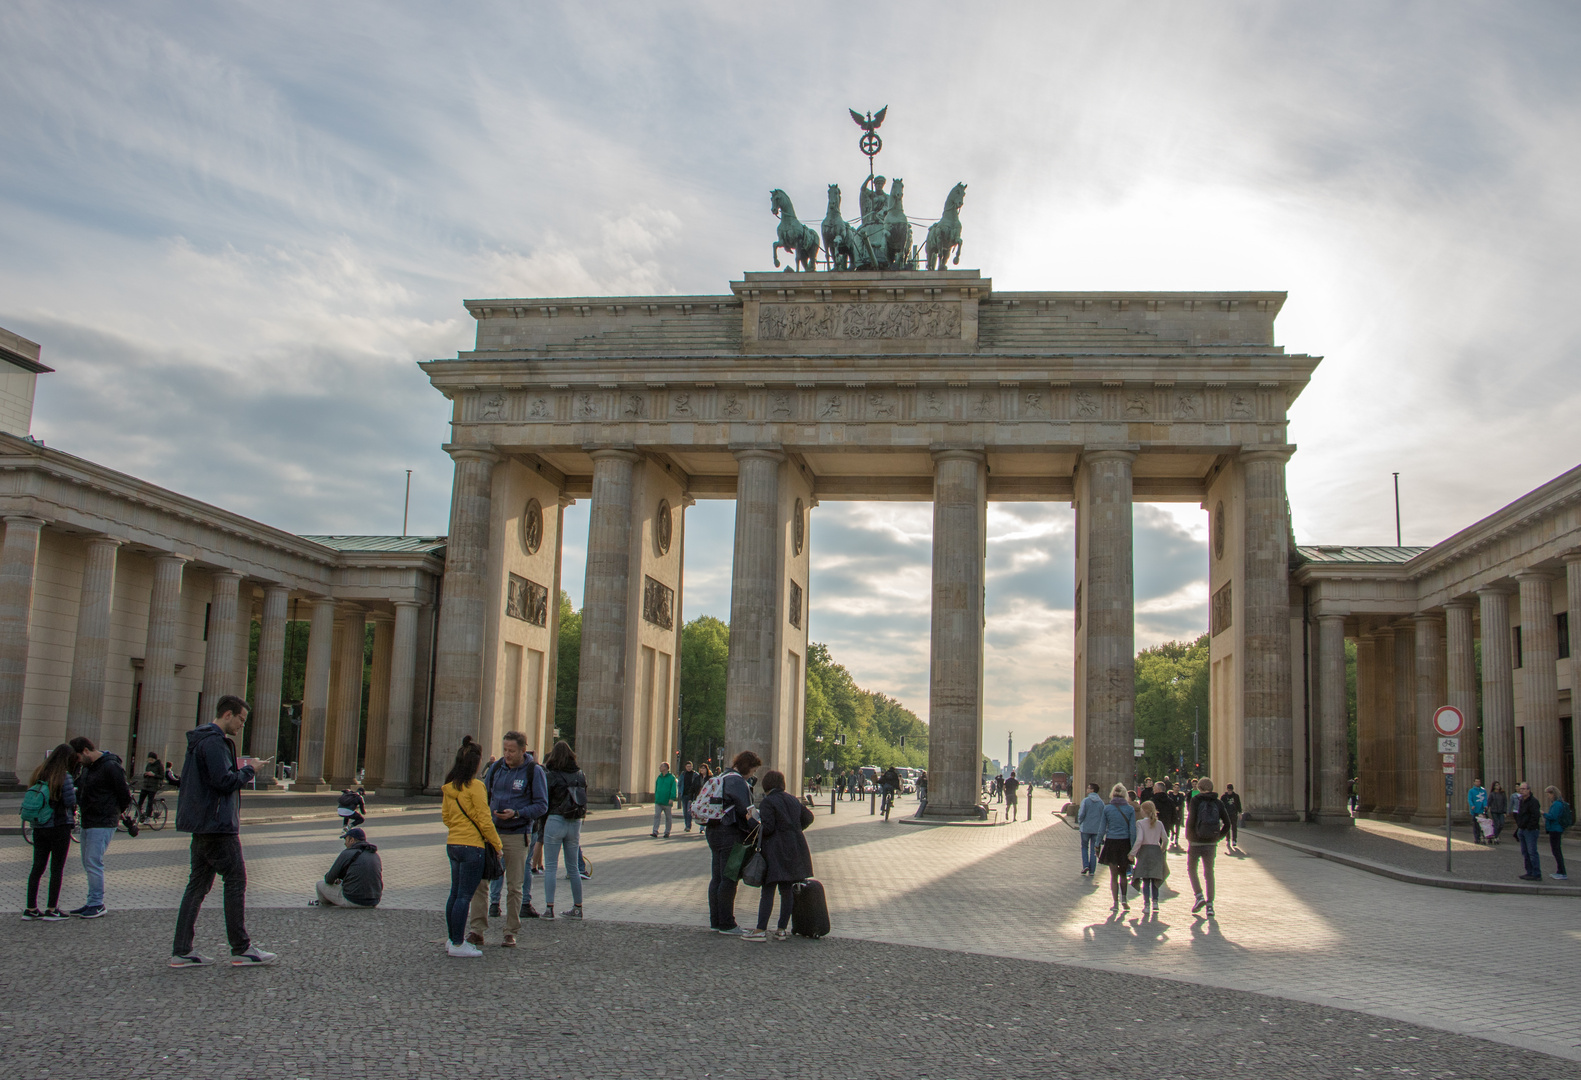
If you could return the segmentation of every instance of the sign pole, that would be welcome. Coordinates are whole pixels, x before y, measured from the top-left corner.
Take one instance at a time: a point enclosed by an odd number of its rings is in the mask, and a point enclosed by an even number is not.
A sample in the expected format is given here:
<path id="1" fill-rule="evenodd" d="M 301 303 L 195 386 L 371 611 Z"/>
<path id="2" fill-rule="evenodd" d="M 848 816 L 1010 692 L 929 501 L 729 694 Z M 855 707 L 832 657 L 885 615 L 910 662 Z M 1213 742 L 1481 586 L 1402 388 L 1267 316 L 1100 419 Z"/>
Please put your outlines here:
<path id="1" fill-rule="evenodd" d="M 1446 872 L 1452 872 L 1452 806 L 1455 789 L 1455 774 L 1458 757 L 1459 736 L 1464 727 L 1464 716 L 1455 706 L 1445 705 L 1435 711 L 1432 722 L 1439 737 L 1439 749 L 1442 757 L 1445 794 Z"/>
<path id="2" fill-rule="evenodd" d="M 1446 872 L 1452 872 L 1452 836 L 1451 807 L 1455 786 L 1455 777 L 1453 772 L 1445 772 L 1445 819 L 1446 841 Z"/>

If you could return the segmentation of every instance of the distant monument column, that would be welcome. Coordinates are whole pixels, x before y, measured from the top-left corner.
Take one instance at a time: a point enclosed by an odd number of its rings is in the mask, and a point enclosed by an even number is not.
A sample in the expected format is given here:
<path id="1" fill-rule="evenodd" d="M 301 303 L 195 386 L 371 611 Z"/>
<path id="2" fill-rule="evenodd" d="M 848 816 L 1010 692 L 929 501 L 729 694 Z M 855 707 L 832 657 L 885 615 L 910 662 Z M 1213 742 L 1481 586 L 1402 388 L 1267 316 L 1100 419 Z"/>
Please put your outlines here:
<path id="1" fill-rule="evenodd" d="M 1374 697 L 1376 704 L 1376 722 L 1375 753 L 1378 793 L 1374 813 L 1377 818 L 1391 817 L 1398 800 L 1398 782 L 1395 770 L 1395 648 L 1393 627 L 1386 627 L 1375 631 L 1375 665 L 1376 675 Z"/>
<path id="2" fill-rule="evenodd" d="M 1460 737 L 1456 791 L 1461 796 L 1469 790 L 1472 780 L 1483 778 L 1478 750 L 1478 717 L 1477 706 L 1474 627 L 1472 615 L 1475 605 L 1470 600 L 1454 600 L 1445 604 L 1446 635 L 1446 679 L 1447 703 L 1459 709 L 1466 722 Z"/>
<path id="3" fill-rule="evenodd" d="M 779 472 L 785 455 L 772 449 L 749 449 L 736 452 L 738 479 L 731 600 L 725 736 L 727 758 L 743 750 L 754 750 L 770 767 L 784 769 L 774 752 L 774 721 L 777 685 L 776 678 L 780 615 L 779 594 L 781 581 Z"/>
<path id="4" fill-rule="evenodd" d="M 1524 762 L 1516 762 L 1525 769 L 1519 778 L 1531 784 L 1533 793 L 1541 798 L 1545 786 L 1553 785 L 1564 791 L 1567 786 L 1563 768 L 1562 739 L 1558 709 L 1557 663 L 1557 628 L 1553 610 L 1551 574 L 1541 571 L 1523 571 L 1515 575 L 1519 588 L 1522 641 L 1521 673 L 1523 690 L 1519 726 L 1524 727 Z"/>
<path id="5" fill-rule="evenodd" d="M 1509 593 L 1506 589 L 1487 588 L 1478 590 L 1481 619 L 1481 661 L 1483 728 L 1483 778 L 1490 791 L 1492 782 L 1498 781 L 1506 793 L 1513 792 L 1516 777 L 1514 735 L 1512 637 L 1509 614 Z"/>
<path id="6" fill-rule="evenodd" d="M 383 776 L 384 788 L 406 794 L 411 790 L 410 776 L 413 745 L 413 710 L 416 675 L 418 620 L 422 604 L 414 601 L 394 601 L 395 613 L 391 648 L 388 731 Z"/>
<path id="7" fill-rule="evenodd" d="M 1437 709 L 1447 703 L 1446 664 L 1443 618 L 1436 613 L 1414 615 L 1416 656 L 1415 674 L 1416 734 L 1414 764 L 1417 774 L 1417 809 L 1413 820 L 1418 824 L 1434 825 L 1442 823 L 1444 804 L 1441 761 L 1437 749 L 1437 734 L 1433 724 L 1433 716 Z"/>
<path id="8" fill-rule="evenodd" d="M 282 701 L 286 626 L 288 619 L 289 588 L 276 584 L 266 584 L 265 588 L 258 646 L 257 669 L 254 683 L 252 748 L 255 756 L 270 759 L 277 758 Z M 259 777 L 259 786 L 273 786 L 274 776 L 272 770 L 269 775 Z"/>
<path id="9" fill-rule="evenodd" d="M 1294 800 L 1290 605 L 1288 566 L 1289 529 L 1285 477 L 1289 447 L 1244 449 L 1241 456 L 1245 477 L 1244 668 L 1244 726 L 1245 806 L 1256 820 L 1296 820 Z"/>
<path id="10" fill-rule="evenodd" d="M 84 735 L 97 743 L 101 737 L 117 557 L 122 540 L 102 536 L 89 538 L 83 574 L 72 666 L 66 733 L 71 736 Z M 127 763 L 129 771 L 137 763 Z"/>
<path id="11" fill-rule="evenodd" d="M 465 734 L 480 740 L 481 679 L 486 621 L 488 617 L 488 566 L 493 472 L 499 457 L 486 449 L 452 447 L 448 449 L 455 462 L 451 515 L 438 632 L 430 766 L 427 786 L 436 793 Z"/>
<path id="12" fill-rule="evenodd" d="M 1403 621 L 1394 628 L 1394 771 L 1396 787 L 1396 798 L 1393 817 L 1399 821 L 1409 821 L 1416 812 L 1418 801 L 1418 776 L 1416 730 L 1416 679 L 1415 626 Z"/>
<path id="13" fill-rule="evenodd" d="M 1378 733 L 1376 639 L 1373 635 L 1364 633 L 1358 637 L 1357 646 L 1357 814 L 1369 814 L 1376 810 L 1378 795 L 1377 741 Z"/>
<path id="14" fill-rule="evenodd" d="M 1345 652 L 1345 615 L 1325 614 L 1318 616 L 1318 692 L 1319 709 L 1316 745 L 1317 761 L 1316 821 L 1320 824 L 1344 825 L 1353 824 L 1346 801 L 1346 788 L 1349 777 L 1347 692 Z"/>
<path id="15" fill-rule="evenodd" d="M 189 559 L 184 555 L 165 554 L 155 557 L 145 651 L 144 681 L 139 738 L 139 753 L 156 752 L 163 761 L 184 760 L 186 745 L 181 733 L 186 728 L 176 716 L 177 694 L 175 666 L 180 655 L 181 608 L 184 568 Z"/>
<path id="16" fill-rule="evenodd" d="M 324 783 L 324 759 L 330 697 L 336 605 L 332 597 L 320 597 L 312 600 L 312 612 L 304 677 L 304 695 L 300 720 L 297 770 L 293 791 L 322 791 L 328 786 Z"/>
<path id="17" fill-rule="evenodd" d="M 220 697 L 231 694 L 245 698 L 245 669 L 241 673 L 241 687 L 237 685 L 237 674 L 233 670 L 236 653 L 235 643 L 238 621 L 238 604 L 242 575 L 227 571 L 216 571 L 211 575 L 212 589 L 209 611 L 201 700 L 198 713 L 201 722 L 206 723 L 214 719 L 214 710 Z"/>
<path id="18" fill-rule="evenodd" d="M 975 450 L 946 450 L 933 453 L 935 463 L 930 678 L 929 752 L 927 817 L 976 816 L 981 801 L 985 554 L 986 550 L 986 454 Z"/>
<path id="19" fill-rule="evenodd" d="M 44 522 L 36 518 L 12 515 L 5 518 L 5 534 L 0 549 L 0 786 L 16 786 L 22 710 L 29 649 L 29 626 L 40 535 Z"/>
<path id="20" fill-rule="evenodd" d="M 1115 783 L 1133 784 L 1135 770 L 1134 741 L 1135 663 L 1133 528 L 1133 468 L 1137 453 L 1129 450 L 1107 449 L 1084 452 L 1078 467 L 1078 592 L 1077 596 L 1078 664 L 1076 694 L 1080 695 L 1076 720 L 1079 753 L 1072 788 L 1079 793 L 1089 781 L 1098 783 L 1104 796 Z"/>
<path id="21" fill-rule="evenodd" d="M 326 735 L 326 780 L 333 788 L 342 789 L 355 784 L 358 761 L 366 636 L 366 612 L 360 605 L 346 604 L 339 607 L 337 625 L 335 630 L 330 722 Z"/>
<path id="22" fill-rule="evenodd" d="M 1571 689 L 1573 748 L 1581 739 L 1581 715 L 1577 714 L 1577 702 L 1581 697 L 1581 553 L 1565 556 L 1568 612 L 1575 613 L 1568 616 L 1570 627 L 1570 685 Z M 1573 753 L 1575 770 L 1574 785 L 1571 789 L 1574 798 L 1581 798 L 1581 753 Z"/>
<path id="23" fill-rule="evenodd" d="M 593 473 L 585 581 L 576 729 L 576 751 L 588 781 L 590 799 L 607 800 L 619 791 L 627 666 L 628 622 L 630 607 L 634 470 L 641 457 L 630 451 L 608 448 L 592 451 Z"/>

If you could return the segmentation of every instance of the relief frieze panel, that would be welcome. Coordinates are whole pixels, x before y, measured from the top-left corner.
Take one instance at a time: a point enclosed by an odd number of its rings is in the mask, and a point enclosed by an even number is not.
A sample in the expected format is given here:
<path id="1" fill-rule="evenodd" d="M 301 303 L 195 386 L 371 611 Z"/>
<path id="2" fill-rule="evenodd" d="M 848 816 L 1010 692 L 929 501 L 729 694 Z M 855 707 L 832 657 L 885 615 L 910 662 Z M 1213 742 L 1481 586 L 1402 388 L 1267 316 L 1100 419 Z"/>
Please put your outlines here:
<path id="1" fill-rule="evenodd" d="M 933 302 L 764 304 L 759 307 L 757 335 L 760 340 L 889 339 L 960 339 L 962 331 L 962 313 L 960 303 Z"/>

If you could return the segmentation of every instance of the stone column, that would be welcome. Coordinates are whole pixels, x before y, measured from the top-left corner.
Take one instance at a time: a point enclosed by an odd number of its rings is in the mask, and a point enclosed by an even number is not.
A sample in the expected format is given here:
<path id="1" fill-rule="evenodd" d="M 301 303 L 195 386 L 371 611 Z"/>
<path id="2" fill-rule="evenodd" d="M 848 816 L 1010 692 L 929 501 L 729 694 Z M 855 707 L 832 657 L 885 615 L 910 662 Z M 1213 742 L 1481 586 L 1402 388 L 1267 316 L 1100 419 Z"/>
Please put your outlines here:
<path id="1" fill-rule="evenodd" d="M 293 791 L 325 791 L 324 760 L 330 697 L 336 606 L 332 597 L 313 598 L 307 655 L 304 674 L 304 694 L 300 724 L 297 770 Z"/>
<path id="2" fill-rule="evenodd" d="M 1317 792 L 1316 821 L 1320 824 L 1353 824 L 1346 802 L 1348 771 L 1348 724 L 1345 649 L 1345 615 L 1319 615 L 1318 620 L 1319 656 L 1318 660 L 1319 726 L 1317 741 Z"/>
<path id="3" fill-rule="evenodd" d="M 334 638 L 336 642 L 332 681 L 331 717 L 326 742 L 326 780 L 337 789 L 355 785 L 360 737 L 365 647 L 365 611 L 360 606 L 349 604 L 340 607 Z"/>
<path id="4" fill-rule="evenodd" d="M 1378 729 L 1377 692 L 1376 638 L 1370 634 L 1361 634 L 1357 644 L 1357 747 L 1358 759 L 1357 784 L 1358 814 L 1370 814 L 1376 810 L 1378 797 L 1377 738 Z"/>
<path id="5" fill-rule="evenodd" d="M 1408 821 L 1417 811 L 1418 777 L 1416 728 L 1415 630 L 1413 624 L 1403 623 L 1395 627 L 1394 642 L 1395 649 L 1394 742 L 1396 791 L 1395 820 Z"/>
<path id="6" fill-rule="evenodd" d="M 930 664 L 929 817 L 976 816 L 981 799 L 985 557 L 986 549 L 986 454 L 973 450 L 946 450 L 933 453 L 935 475 L 932 556 L 931 646 Z"/>
<path id="7" fill-rule="evenodd" d="M 438 633 L 429 786 L 437 791 L 465 734 L 481 739 L 481 684 L 489 589 L 487 583 L 493 470 L 499 458 L 489 450 L 456 448 L 449 450 L 455 463 L 450 525 Z"/>
<path id="8" fill-rule="evenodd" d="M 1418 824 L 1435 825 L 1443 822 L 1444 800 L 1441 760 L 1437 747 L 1438 736 L 1432 719 L 1438 708 L 1447 703 L 1446 664 L 1443 618 L 1436 614 L 1418 614 L 1413 617 L 1415 632 L 1415 698 L 1416 736 L 1414 762 L 1417 774 L 1417 809 L 1413 820 Z"/>
<path id="9" fill-rule="evenodd" d="M 405 794 L 410 792 L 411 761 L 413 742 L 413 710 L 416 675 L 418 624 L 421 605 L 413 601 L 396 601 L 391 645 L 388 734 L 385 750 L 384 782 L 387 789 Z"/>
<path id="10" fill-rule="evenodd" d="M 1394 736 L 1396 724 L 1395 705 L 1395 649 L 1393 628 L 1375 631 L 1375 666 L 1377 674 L 1375 693 L 1377 723 L 1375 745 L 1378 791 L 1377 804 L 1374 810 L 1375 818 L 1386 818 L 1392 815 L 1398 799 L 1398 786 L 1395 771 L 1395 755 Z"/>
<path id="11" fill-rule="evenodd" d="M 1460 736 L 1456 790 L 1459 801 L 1455 813 L 1469 813 L 1469 805 L 1463 800 L 1472 780 L 1482 778 L 1478 749 L 1478 725 L 1473 614 L 1475 605 L 1469 600 L 1454 600 L 1445 604 L 1447 665 L 1446 672 L 1447 703 L 1459 709 L 1465 719 L 1465 726 Z"/>
<path id="12" fill-rule="evenodd" d="M 265 587 L 255 683 L 252 745 L 255 757 L 277 758 L 283 689 L 283 677 L 286 627 L 288 618 L 289 588 L 271 583 Z M 268 777 L 259 777 L 260 786 L 273 783 L 273 773 Z"/>
<path id="13" fill-rule="evenodd" d="M 1528 570 L 1515 574 L 1519 588 L 1522 635 L 1522 708 L 1516 725 L 1524 728 L 1525 762 L 1523 780 L 1531 784 L 1533 793 L 1541 797 L 1545 786 L 1553 785 L 1564 791 L 1567 785 L 1563 772 L 1562 736 L 1558 712 L 1557 662 L 1557 631 L 1552 602 L 1552 574 Z"/>
<path id="14" fill-rule="evenodd" d="M 235 693 L 249 703 L 249 708 L 256 710 L 255 702 L 249 692 L 249 670 L 251 631 L 256 612 L 253 589 L 247 582 L 240 582 L 234 638 L 235 657 L 232 669 L 235 680 Z M 256 728 L 251 736 L 256 739 Z M 267 754 L 254 756 L 271 756 Z"/>
<path id="15" fill-rule="evenodd" d="M 18 757 L 21 732 L 21 719 L 29 651 L 30 619 L 38 550 L 43 520 L 9 514 L 4 518 L 5 532 L 0 548 L 0 787 L 15 787 L 18 783 Z"/>
<path id="16" fill-rule="evenodd" d="M 1487 588 L 1478 590 L 1481 616 L 1481 647 L 1483 755 L 1483 779 L 1488 789 L 1497 780 L 1506 793 L 1513 792 L 1517 777 L 1514 730 L 1512 635 L 1509 611 L 1509 593 L 1504 589 Z"/>
<path id="17" fill-rule="evenodd" d="M 1087 470 L 1088 493 L 1084 617 L 1086 623 L 1085 686 L 1085 775 L 1082 782 L 1097 782 L 1105 794 L 1116 781 L 1131 785 L 1136 767 L 1133 752 L 1135 687 L 1133 525 L 1133 465 L 1137 454 L 1123 450 L 1100 450 L 1083 454 L 1081 466 Z"/>
<path id="18" fill-rule="evenodd" d="M 234 669 L 236 651 L 235 644 L 241 575 L 227 571 L 217 571 L 212 574 L 212 592 L 209 610 L 203 681 L 198 715 L 204 723 L 214 718 L 214 710 L 219 698 L 227 694 L 245 695 L 245 689 L 238 691 Z"/>
<path id="19" fill-rule="evenodd" d="M 766 762 L 774 762 L 774 719 L 777 689 L 776 666 L 779 639 L 781 571 L 779 524 L 779 471 L 785 455 L 772 449 L 749 449 L 736 452 L 738 481 L 730 618 L 725 744 L 729 756 L 743 750 L 753 750 Z"/>
<path id="20" fill-rule="evenodd" d="M 592 452 L 594 467 L 587 552 L 576 729 L 576 751 L 588 781 L 590 800 L 605 802 L 618 791 L 624 709 L 628 621 L 631 604 L 630 578 L 633 476 L 639 455 L 625 450 L 601 449 Z M 436 742 L 436 757 L 442 751 Z"/>
<path id="21" fill-rule="evenodd" d="M 1288 572 L 1288 525 L 1285 480 L 1286 448 L 1243 450 L 1241 457 L 1245 472 L 1244 664 L 1245 807 L 1255 820 L 1295 820 L 1294 798 L 1290 607 Z"/>
<path id="22" fill-rule="evenodd" d="M 184 754 L 185 746 L 178 736 L 185 726 L 177 716 L 177 693 L 174 669 L 179 657 L 182 587 L 186 555 L 165 554 L 156 557 L 145 648 L 144 679 L 138 747 L 139 757 L 152 750 L 167 762 L 175 753 L 179 761 Z"/>
<path id="23" fill-rule="evenodd" d="M 106 680 L 111 633 L 111 618 L 118 549 L 124 541 L 102 536 L 88 539 L 78 610 L 78 618 L 73 657 L 67 720 L 67 737 L 82 735 L 98 743 L 101 738 Z M 136 762 L 127 764 L 130 770 Z"/>
<path id="24" fill-rule="evenodd" d="M 365 785 L 376 790 L 385 786 L 386 775 L 390 690 L 390 675 L 393 639 L 393 620 L 383 613 L 371 613 L 370 618 L 374 623 L 374 637 L 368 694 L 369 700 L 364 752 Z M 405 780 L 403 776 L 400 783 L 404 788 Z"/>
<path id="25" fill-rule="evenodd" d="M 1573 756 L 1575 760 L 1575 775 L 1573 779 L 1572 802 L 1581 796 L 1581 552 L 1565 556 L 1567 584 L 1567 605 L 1570 640 L 1570 677 L 1572 740 Z"/>

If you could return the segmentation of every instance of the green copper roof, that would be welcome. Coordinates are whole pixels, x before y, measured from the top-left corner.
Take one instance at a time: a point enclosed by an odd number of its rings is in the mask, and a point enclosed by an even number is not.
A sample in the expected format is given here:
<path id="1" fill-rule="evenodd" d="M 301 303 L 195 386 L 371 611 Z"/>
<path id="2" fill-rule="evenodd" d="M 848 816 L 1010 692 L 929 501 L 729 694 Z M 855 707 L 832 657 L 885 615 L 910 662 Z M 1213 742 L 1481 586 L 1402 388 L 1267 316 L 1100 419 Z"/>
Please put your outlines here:
<path id="1" fill-rule="evenodd" d="M 421 554 L 437 554 L 443 551 L 447 543 L 447 537 L 368 535 L 305 535 L 301 538 L 343 552 L 375 552 Z"/>
<path id="2" fill-rule="evenodd" d="M 1402 564 L 1428 550 L 1425 546 L 1360 546 L 1338 545 L 1301 545 L 1295 549 L 1301 561 L 1316 563 L 1385 564 Z"/>

